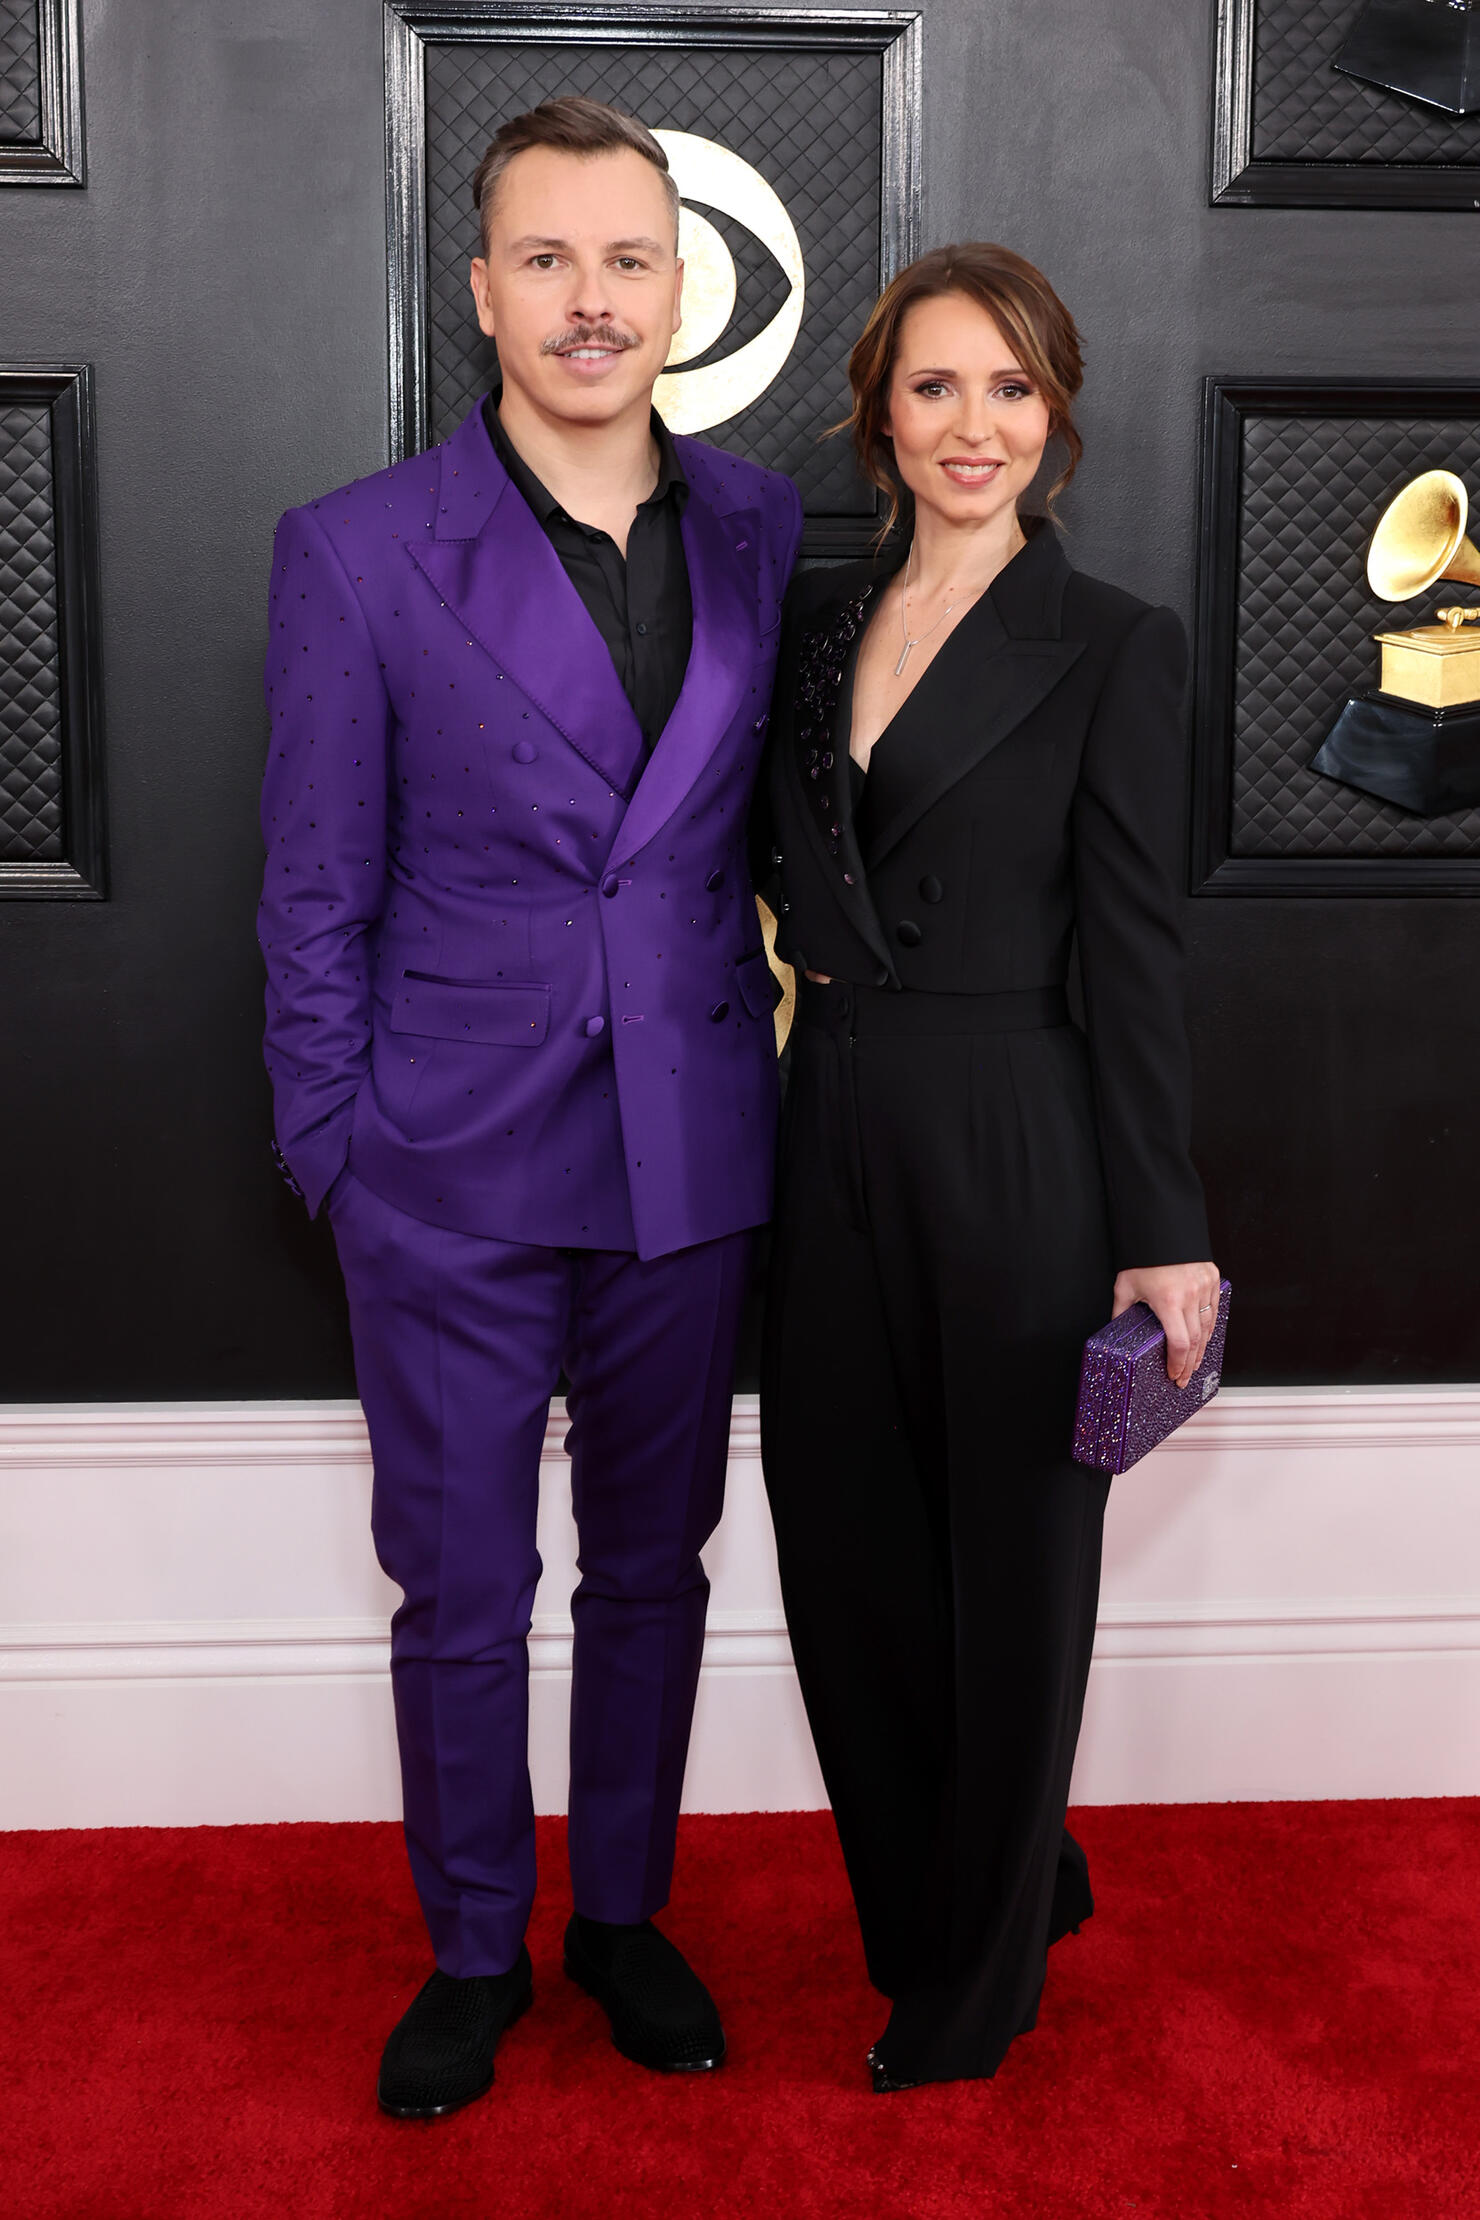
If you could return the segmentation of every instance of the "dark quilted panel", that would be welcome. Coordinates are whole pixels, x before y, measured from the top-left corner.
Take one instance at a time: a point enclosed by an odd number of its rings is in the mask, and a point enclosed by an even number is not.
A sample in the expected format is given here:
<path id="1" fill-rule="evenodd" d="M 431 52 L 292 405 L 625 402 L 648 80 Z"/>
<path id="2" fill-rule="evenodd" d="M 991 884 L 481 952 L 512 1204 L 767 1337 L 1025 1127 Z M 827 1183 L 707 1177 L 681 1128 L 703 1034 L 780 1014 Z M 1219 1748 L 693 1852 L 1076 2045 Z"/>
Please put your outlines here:
<path id="1" fill-rule="evenodd" d="M 492 358 L 474 319 L 465 273 L 478 240 L 469 187 L 477 162 L 500 122 L 560 90 L 607 99 L 654 127 L 694 132 L 731 148 L 760 171 L 785 203 L 802 243 L 807 298 L 797 345 L 777 381 L 738 421 L 713 427 L 701 436 L 795 477 L 811 515 L 872 516 L 875 498 L 855 473 L 844 439 L 818 444 L 817 433 L 847 408 L 846 356 L 879 291 L 882 62 L 876 54 L 494 43 L 427 45 L 427 171 L 431 433 L 445 438 L 489 380 Z M 740 285 L 734 322 L 707 360 L 732 351 L 765 325 L 784 293 L 785 277 L 744 228 L 707 210 L 735 254 Z"/>
<path id="2" fill-rule="evenodd" d="M 1480 162 L 1480 115 L 1458 119 L 1345 75 L 1332 65 L 1359 12 L 1363 0 L 1257 0 L 1253 152 L 1255 160 L 1443 164 Z"/>
<path id="3" fill-rule="evenodd" d="M 41 131 L 38 0 L 0 0 L 0 145 L 38 143 Z"/>
<path id="4" fill-rule="evenodd" d="M 62 860 L 61 733 L 55 547 L 49 419 L 45 404 L 35 403 L 0 409 L 0 862 L 34 862 Z"/>
<path id="5" fill-rule="evenodd" d="M 1380 627 L 1428 621 L 1443 601 L 1469 598 L 1463 588 L 1442 587 L 1397 608 L 1372 598 L 1365 579 L 1365 556 L 1375 523 L 1388 499 L 1420 470 L 1441 466 L 1455 470 L 1471 490 L 1480 493 L 1480 425 L 1476 421 L 1253 417 L 1246 421 L 1235 681 L 1234 775 L 1231 852 L 1238 857 L 1451 857 L 1480 855 L 1480 808 L 1449 818 L 1418 818 L 1315 774 L 1309 766 L 1349 690 L 1377 679 L 1379 650 L 1370 635 Z"/>

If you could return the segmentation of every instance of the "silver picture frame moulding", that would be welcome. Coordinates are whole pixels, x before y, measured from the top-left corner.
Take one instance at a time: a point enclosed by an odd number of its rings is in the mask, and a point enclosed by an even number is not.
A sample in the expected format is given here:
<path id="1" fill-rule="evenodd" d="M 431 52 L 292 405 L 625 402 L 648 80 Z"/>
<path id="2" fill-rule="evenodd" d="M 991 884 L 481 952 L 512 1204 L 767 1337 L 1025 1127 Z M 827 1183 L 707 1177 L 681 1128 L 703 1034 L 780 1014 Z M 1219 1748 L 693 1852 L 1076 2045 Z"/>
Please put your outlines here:
<path id="1" fill-rule="evenodd" d="M 29 56 L 23 50 L 16 60 L 35 84 L 36 129 L 14 137 L 0 136 L 0 185 L 82 186 L 86 183 L 80 0 L 30 0 L 35 26 L 35 47 Z"/>
<path id="2" fill-rule="evenodd" d="M 1448 821 L 1445 851 L 1375 852 L 1404 837 L 1401 812 L 1314 775 L 1311 757 L 1346 693 L 1376 675 L 1376 651 L 1369 634 L 1381 610 L 1364 579 L 1363 554 L 1386 498 L 1430 458 L 1421 451 L 1431 436 L 1445 459 L 1457 427 L 1480 465 L 1480 382 L 1349 378 L 1259 379 L 1211 376 L 1204 381 L 1194 658 L 1188 892 L 1197 897 L 1480 896 L 1480 811 L 1471 830 Z M 1235 785 L 1272 736 L 1278 752 L 1275 780 L 1284 825 L 1322 795 L 1342 820 L 1321 839 L 1262 840 L 1242 843 Z M 1287 440 L 1307 440 L 1311 425 L 1325 427 L 1299 478 L 1299 500 L 1287 500 L 1291 481 L 1268 475 L 1257 454 Z M 1271 701 L 1266 739 L 1256 742 L 1241 721 L 1240 688 L 1248 698 Z M 1256 552 L 1251 499 L 1277 520 L 1269 548 Z M 1349 439 L 1355 462 L 1331 458 Z"/>
<path id="3" fill-rule="evenodd" d="M 60 797 L 60 835 L 46 840 L 58 852 L 43 859 L 0 860 L 0 899 L 100 900 L 106 897 L 105 815 L 99 584 L 92 374 L 90 365 L 0 364 L 0 412 L 33 409 L 45 416 L 51 497 L 46 543 L 37 551 L 48 577 L 55 645 L 51 663 L 44 776 Z M 0 592 L 9 570 L 25 568 L 25 547 L 0 548 Z"/>
<path id="4" fill-rule="evenodd" d="M 865 53 L 878 56 L 881 68 L 878 276 L 880 289 L 920 251 L 921 159 L 920 95 L 922 20 L 919 10 L 834 10 L 709 6 L 553 6 L 522 0 L 384 0 L 390 454 L 392 462 L 425 448 L 430 438 L 430 340 L 428 310 L 427 49 L 431 44 L 527 45 L 532 42 L 731 50 L 760 49 Z M 882 499 L 871 513 L 858 517 L 806 516 L 803 555 L 834 559 L 864 554 L 873 547 L 883 512 Z"/>
<path id="5" fill-rule="evenodd" d="M 1392 159 L 1342 159 L 1318 152 L 1303 159 L 1279 159 L 1256 152 L 1256 106 L 1260 92 L 1259 19 L 1267 0 L 1215 0 L 1210 203 L 1222 206 L 1466 210 L 1480 210 L 1480 161 L 1445 162 Z M 1406 110 L 1413 116 L 1415 137 L 1425 128 L 1425 111 L 1399 96 L 1387 93 L 1396 120 Z M 1303 0 L 1312 19 L 1330 13 Z"/>

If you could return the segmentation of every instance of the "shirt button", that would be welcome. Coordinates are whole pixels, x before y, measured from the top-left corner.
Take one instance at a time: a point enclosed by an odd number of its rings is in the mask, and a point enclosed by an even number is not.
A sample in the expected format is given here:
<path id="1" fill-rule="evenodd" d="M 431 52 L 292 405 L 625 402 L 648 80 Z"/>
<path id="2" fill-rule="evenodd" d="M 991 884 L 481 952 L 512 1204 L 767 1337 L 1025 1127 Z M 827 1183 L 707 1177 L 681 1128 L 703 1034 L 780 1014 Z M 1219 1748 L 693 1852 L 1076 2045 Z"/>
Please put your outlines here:
<path id="1" fill-rule="evenodd" d="M 712 1007 L 708 1014 L 711 1021 L 718 1023 L 723 1021 L 729 1014 L 729 1002 L 722 1000 Z"/>
<path id="2" fill-rule="evenodd" d="M 612 898 L 618 893 L 620 881 L 615 873 L 610 873 L 603 878 L 601 885 L 601 893 L 608 898 Z"/>
<path id="3" fill-rule="evenodd" d="M 598 1014 L 590 1017 L 585 1021 L 584 1028 L 585 1035 L 589 1038 L 595 1038 L 603 1032 L 605 1023 L 604 1017 Z"/>
<path id="4" fill-rule="evenodd" d="M 648 628 L 646 622 L 640 621 L 635 625 L 636 632 L 640 635 L 646 635 Z"/>
<path id="5" fill-rule="evenodd" d="M 528 763 L 534 761 L 537 756 L 537 750 L 531 742 L 522 739 L 514 744 L 512 751 L 513 759 L 521 763 Z"/>

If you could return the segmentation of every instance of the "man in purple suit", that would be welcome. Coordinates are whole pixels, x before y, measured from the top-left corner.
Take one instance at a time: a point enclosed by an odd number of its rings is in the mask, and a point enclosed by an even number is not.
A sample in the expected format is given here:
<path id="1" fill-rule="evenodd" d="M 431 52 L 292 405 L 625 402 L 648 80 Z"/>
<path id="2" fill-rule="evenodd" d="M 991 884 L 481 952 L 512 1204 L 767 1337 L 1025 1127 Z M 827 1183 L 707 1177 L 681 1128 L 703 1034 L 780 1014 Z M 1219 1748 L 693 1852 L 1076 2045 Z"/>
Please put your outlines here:
<path id="1" fill-rule="evenodd" d="M 259 931 L 269 973 L 267 1043 L 281 1159 L 312 1212 L 327 1200 L 348 1289 L 357 1371 L 375 1459 L 373 1526 L 379 1560 L 404 1592 L 391 1637 L 408 1852 L 438 1967 L 386 2043 L 378 2096 L 399 2117 L 449 2112 L 491 2085 L 498 2038 L 532 1999 L 525 1929 L 535 1886 L 525 1644 L 537 1578 L 536 1496 L 548 1401 L 564 1366 L 582 1577 L 575 1595 L 569 1837 L 575 1906 L 565 1967 L 605 2008 L 622 2052 L 660 2071 L 718 2065 L 725 2038 L 708 1991 L 651 1921 L 666 1901 L 708 1593 L 699 1553 L 721 1513 L 733 1358 L 753 1229 L 768 1217 L 776 1100 L 772 991 L 745 860 L 746 805 L 763 744 L 781 605 L 801 526 L 791 482 L 665 430 L 650 401 L 681 313 L 676 194 L 661 148 L 643 127 L 596 102 L 562 98 L 503 127 L 473 183 L 484 245 L 471 277 L 481 328 L 497 339 L 502 383 L 442 446 L 285 515 L 275 540 L 266 680 L 272 732 L 262 814 L 268 853 Z"/>

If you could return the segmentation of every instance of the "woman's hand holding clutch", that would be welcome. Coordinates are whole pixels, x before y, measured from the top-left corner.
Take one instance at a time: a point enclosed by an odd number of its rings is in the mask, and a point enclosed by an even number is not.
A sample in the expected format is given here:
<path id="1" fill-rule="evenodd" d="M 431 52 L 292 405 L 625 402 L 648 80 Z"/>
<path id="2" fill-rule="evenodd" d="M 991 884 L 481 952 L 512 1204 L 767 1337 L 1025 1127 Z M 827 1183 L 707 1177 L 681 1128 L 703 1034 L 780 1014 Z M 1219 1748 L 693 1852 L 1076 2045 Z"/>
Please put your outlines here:
<path id="1" fill-rule="evenodd" d="M 1219 1270 L 1212 1261 L 1126 1269 L 1119 1272 L 1114 1285 L 1113 1317 L 1117 1318 L 1135 1302 L 1144 1302 L 1153 1312 L 1166 1335 L 1168 1375 L 1178 1387 L 1186 1387 L 1202 1360 L 1217 1317 L 1220 1282 Z"/>

